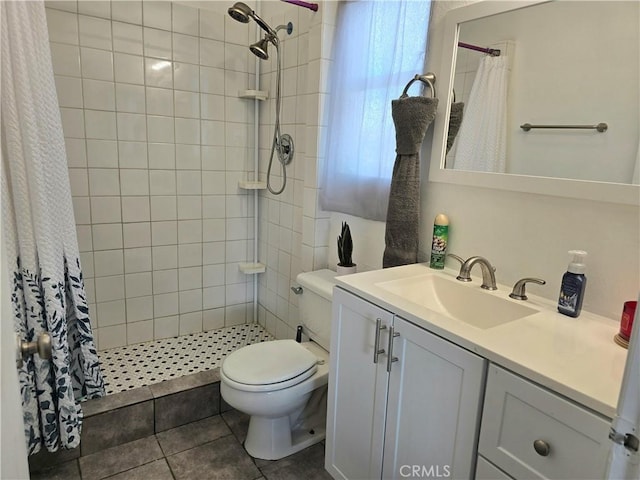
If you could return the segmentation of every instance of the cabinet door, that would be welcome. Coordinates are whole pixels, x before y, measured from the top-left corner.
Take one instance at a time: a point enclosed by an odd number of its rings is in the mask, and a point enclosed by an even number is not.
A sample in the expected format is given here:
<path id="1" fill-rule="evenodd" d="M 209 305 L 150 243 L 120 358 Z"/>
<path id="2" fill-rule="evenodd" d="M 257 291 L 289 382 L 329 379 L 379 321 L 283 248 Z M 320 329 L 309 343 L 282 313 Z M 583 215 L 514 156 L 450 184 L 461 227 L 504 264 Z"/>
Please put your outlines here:
<path id="1" fill-rule="evenodd" d="M 476 461 L 476 451 L 482 395 L 486 368 L 486 360 L 412 324 L 399 317 L 395 317 L 393 331 L 398 335 L 394 340 L 393 354 L 398 360 L 392 364 L 389 385 L 383 468 L 384 478 L 401 478 L 416 472 L 422 477 L 472 478 Z"/>
<path id="2" fill-rule="evenodd" d="M 385 414 L 388 378 L 385 354 L 379 354 L 378 363 L 374 363 L 374 346 L 377 328 L 376 323 L 386 328 L 380 331 L 380 348 L 386 349 L 389 329 L 393 320 L 392 314 L 336 287 L 333 296 L 333 318 L 330 351 L 330 374 L 329 378 L 325 467 L 335 479 L 373 479 L 381 477 Z"/>

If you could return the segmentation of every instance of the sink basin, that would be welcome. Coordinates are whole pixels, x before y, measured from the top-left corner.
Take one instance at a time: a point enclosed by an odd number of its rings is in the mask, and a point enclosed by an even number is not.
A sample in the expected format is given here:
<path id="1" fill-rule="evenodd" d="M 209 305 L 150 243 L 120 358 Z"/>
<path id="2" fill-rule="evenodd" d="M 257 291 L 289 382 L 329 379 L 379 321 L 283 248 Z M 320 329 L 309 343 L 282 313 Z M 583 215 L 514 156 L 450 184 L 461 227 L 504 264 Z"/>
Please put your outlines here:
<path id="1" fill-rule="evenodd" d="M 480 289 L 479 285 L 468 285 L 434 275 L 427 274 L 384 282 L 377 283 L 376 286 L 404 299 L 449 317 L 466 323 L 481 329 L 487 329 L 537 313 L 535 309 L 498 297 Z"/>

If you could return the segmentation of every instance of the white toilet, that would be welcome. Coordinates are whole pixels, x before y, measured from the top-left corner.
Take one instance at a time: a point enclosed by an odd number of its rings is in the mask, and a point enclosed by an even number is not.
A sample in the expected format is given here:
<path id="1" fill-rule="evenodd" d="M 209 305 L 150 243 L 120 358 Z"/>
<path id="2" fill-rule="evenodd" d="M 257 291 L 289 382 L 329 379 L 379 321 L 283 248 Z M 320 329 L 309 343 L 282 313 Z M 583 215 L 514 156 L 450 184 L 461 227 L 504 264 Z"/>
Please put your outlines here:
<path id="1" fill-rule="evenodd" d="M 287 456 L 325 439 L 326 399 L 329 365 L 329 343 L 331 331 L 331 302 L 336 273 L 328 269 L 299 274 L 296 280 L 303 290 L 299 298 L 299 312 L 304 334 L 310 337 L 312 341 L 299 343 L 293 340 L 279 340 L 249 345 L 233 352 L 225 359 L 220 369 L 221 383 L 221 395 L 227 403 L 238 410 L 251 415 L 245 446 L 248 453 L 257 458 L 273 460 Z"/>

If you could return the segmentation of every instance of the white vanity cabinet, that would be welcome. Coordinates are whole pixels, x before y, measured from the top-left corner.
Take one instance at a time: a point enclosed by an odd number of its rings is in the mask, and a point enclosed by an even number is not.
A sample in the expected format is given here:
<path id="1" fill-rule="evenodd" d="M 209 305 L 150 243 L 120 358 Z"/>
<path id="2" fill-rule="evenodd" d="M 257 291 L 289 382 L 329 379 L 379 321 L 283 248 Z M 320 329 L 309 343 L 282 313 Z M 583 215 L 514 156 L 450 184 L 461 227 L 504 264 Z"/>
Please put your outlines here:
<path id="1" fill-rule="evenodd" d="M 546 479 L 588 479 L 605 478 L 606 465 L 610 444 L 608 438 L 610 420 L 585 409 L 577 404 L 491 363 L 488 374 L 478 453 L 515 479 L 525 478 Z M 479 456 L 477 479 L 485 478 L 479 473 L 490 469 Z"/>
<path id="2" fill-rule="evenodd" d="M 465 478 L 471 478 L 475 469 L 477 437 L 486 366 L 484 359 L 346 291 L 336 288 L 333 297 L 333 315 L 325 467 L 335 479 L 403 478 L 407 476 Z"/>

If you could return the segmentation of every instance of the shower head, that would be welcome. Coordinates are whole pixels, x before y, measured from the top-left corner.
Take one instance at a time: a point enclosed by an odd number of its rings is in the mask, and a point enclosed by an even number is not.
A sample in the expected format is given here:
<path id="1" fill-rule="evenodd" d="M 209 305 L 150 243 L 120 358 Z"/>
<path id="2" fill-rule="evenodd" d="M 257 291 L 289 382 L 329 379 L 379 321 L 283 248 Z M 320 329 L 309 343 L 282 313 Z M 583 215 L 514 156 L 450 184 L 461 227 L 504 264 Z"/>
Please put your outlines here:
<path id="1" fill-rule="evenodd" d="M 228 14 L 234 19 L 242 23 L 248 23 L 250 18 L 251 18 L 265 31 L 269 34 L 274 35 L 275 31 L 262 19 L 246 4 L 242 2 L 236 2 L 233 6 L 228 9 Z"/>
<path id="2" fill-rule="evenodd" d="M 248 23 L 250 18 L 254 12 L 249 6 L 242 2 L 236 2 L 233 6 L 228 9 L 228 14 L 234 19 L 242 23 Z"/>
<path id="3" fill-rule="evenodd" d="M 261 59 L 266 60 L 269 58 L 268 52 L 267 50 L 269 41 L 269 37 L 265 36 L 264 38 L 253 44 L 249 47 L 252 53 Z"/>

